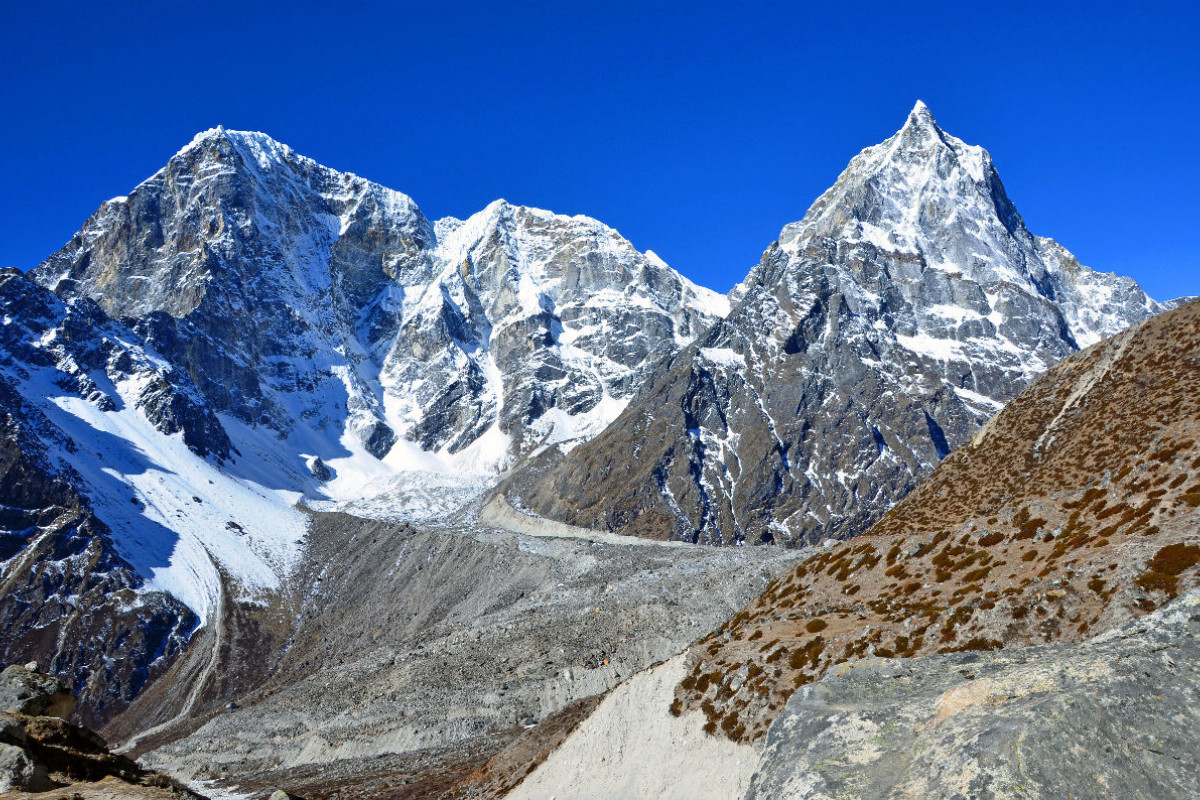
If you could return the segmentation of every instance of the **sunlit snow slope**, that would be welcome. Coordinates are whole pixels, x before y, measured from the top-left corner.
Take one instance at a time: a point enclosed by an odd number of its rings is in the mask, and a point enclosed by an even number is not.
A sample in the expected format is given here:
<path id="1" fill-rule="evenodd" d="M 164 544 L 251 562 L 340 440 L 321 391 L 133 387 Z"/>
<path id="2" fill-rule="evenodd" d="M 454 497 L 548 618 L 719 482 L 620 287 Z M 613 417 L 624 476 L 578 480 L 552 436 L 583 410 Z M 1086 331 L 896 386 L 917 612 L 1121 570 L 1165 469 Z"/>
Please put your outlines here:
<path id="1" fill-rule="evenodd" d="M 315 505 L 391 515 L 427 515 L 480 490 L 521 457 L 545 447 L 575 443 L 598 433 L 623 409 L 655 361 L 685 345 L 728 309 L 725 298 L 691 283 L 599 222 L 496 202 L 469 219 L 429 223 L 409 197 L 354 176 L 324 167 L 262 134 L 215 129 L 200 134 L 158 173 L 132 191 L 103 205 L 69 244 L 34 271 L 39 282 L 66 298 L 90 297 L 112 316 L 126 320 L 144 341 L 193 378 L 204 398 L 222 417 L 236 447 L 270 469 L 253 477 L 269 488 L 300 492 Z"/>

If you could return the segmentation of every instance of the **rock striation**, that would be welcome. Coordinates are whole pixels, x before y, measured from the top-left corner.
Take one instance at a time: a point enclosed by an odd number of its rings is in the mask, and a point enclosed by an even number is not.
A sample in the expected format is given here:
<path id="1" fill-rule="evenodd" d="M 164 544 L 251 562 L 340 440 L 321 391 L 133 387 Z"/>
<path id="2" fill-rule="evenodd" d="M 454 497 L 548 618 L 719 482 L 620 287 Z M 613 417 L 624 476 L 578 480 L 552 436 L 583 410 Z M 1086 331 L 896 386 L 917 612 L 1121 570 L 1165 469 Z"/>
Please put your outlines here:
<path id="1" fill-rule="evenodd" d="M 880 659 L 851 663 L 795 694 L 774 724 L 745 800 L 814 800 L 825 798 L 969 797 L 1068 797 L 1177 798 L 1195 795 L 1194 775 L 1200 767 L 1199 672 L 1200 598 L 1194 592 L 1161 611 L 1083 644 L 1045 646 L 994 653 L 963 653 L 904 660 Z"/>

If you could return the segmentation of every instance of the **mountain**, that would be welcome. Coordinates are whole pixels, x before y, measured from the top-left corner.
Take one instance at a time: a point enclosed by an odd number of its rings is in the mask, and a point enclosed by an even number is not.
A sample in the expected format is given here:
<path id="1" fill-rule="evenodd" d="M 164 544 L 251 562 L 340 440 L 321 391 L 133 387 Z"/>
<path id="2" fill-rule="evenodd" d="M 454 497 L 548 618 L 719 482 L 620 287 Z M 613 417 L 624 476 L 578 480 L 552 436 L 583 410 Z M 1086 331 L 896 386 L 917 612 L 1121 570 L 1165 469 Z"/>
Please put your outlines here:
<path id="1" fill-rule="evenodd" d="M 498 201 L 467 220 L 428 221 L 409 197 L 355 176 L 324 167 L 262 134 L 215 129 L 200 134 L 159 172 L 125 196 L 105 203 L 65 247 L 36 269 L 34 278 L 63 297 L 89 297 L 189 374 L 239 444 L 267 449 L 276 485 L 331 499 L 362 498 L 368 483 L 413 468 L 493 475 L 538 446 L 591 436 L 615 417 L 658 357 L 688 342 L 726 310 L 725 299 L 686 280 L 651 253 L 640 253 L 614 230 L 586 217 L 566 217 Z"/>
<path id="2" fill-rule="evenodd" d="M 103 724 L 170 667 L 198 630 L 221 629 L 240 604 L 266 604 L 279 592 L 305 551 L 312 510 L 350 505 L 358 515 L 420 517 L 443 513 L 490 485 L 500 470 L 539 448 L 568 446 L 601 430 L 634 394 L 657 358 L 686 344 L 728 308 L 724 298 L 696 286 L 598 221 L 495 202 L 469 219 L 428 222 L 408 196 L 327 168 L 260 134 L 217 130 L 202 133 L 131 194 L 104 203 L 65 247 L 27 276 L 13 269 L 0 274 L 0 406 L 4 411 L 0 617 L 5 623 L 0 655 L 12 664 L 36 660 L 68 680 L 81 699 L 79 715 L 88 724 Z"/>
<path id="3" fill-rule="evenodd" d="M 920 101 L 896 135 L 861 152 L 799 222 L 788 225 L 733 295 L 732 312 L 691 344 L 659 365 L 635 400 L 605 432 L 563 456 L 555 452 L 506 482 L 504 490 L 513 504 L 568 523 L 648 537 L 718 543 L 810 543 L 862 533 L 1036 376 L 1067 355 L 1169 307 L 1149 299 L 1131 279 L 1090 271 L 1054 241 L 1031 235 L 1009 198 L 988 153 L 943 132 Z"/>
<path id="4" fill-rule="evenodd" d="M 0 659 L 43 664 L 80 695 L 76 717 L 159 768 L 241 794 L 288 788 L 310 797 L 460 790 L 465 797 L 512 785 L 539 763 L 578 772 L 578 761 L 551 752 L 575 735 L 635 754 L 638 737 L 674 730 L 690 743 L 681 792 L 703 784 L 694 767 L 741 760 L 734 782 L 749 783 L 750 750 L 791 695 L 837 659 L 1071 640 L 1145 613 L 1193 585 L 1192 472 L 1190 395 L 1195 306 L 1165 314 L 1128 279 L 1095 274 L 1023 227 L 985 152 L 947 136 L 920 105 L 897 136 L 863 153 L 727 299 L 695 286 L 597 221 L 496 202 L 465 220 L 428 221 L 409 197 L 309 160 L 262 134 L 208 130 L 128 195 L 105 203 L 69 244 L 30 274 L 0 273 Z M 860 532 L 946 458 L 929 482 L 855 543 L 812 550 L 705 548 L 628 537 L 797 544 Z M 656 719 L 610 737 L 629 708 Z M 1136 328 L 1076 354 L 1080 347 L 1150 316 Z M 620 773 L 626 761 L 602 755 L 598 769 Z M 720 624 L 691 654 L 680 650 Z"/>
<path id="5" fill-rule="evenodd" d="M 862 659 L 980 651 L 1057 642 L 1077 642 L 1143 616 L 1200 585 L 1200 536 L 1197 525 L 1200 502 L 1200 301 L 1150 319 L 1065 360 L 1040 377 L 863 536 L 813 555 L 695 648 L 690 672 L 676 692 L 682 706 L 704 708 L 710 727 L 738 740 L 760 737 L 796 689 L 818 679 L 835 665 Z"/>
<path id="6" fill-rule="evenodd" d="M 1104 796 L 1163 798 L 1191 796 L 1199 743 L 1193 724 L 1200 674 L 1196 661 L 1200 614 L 1200 304 L 1192 301 L 1068 357 L 1035 381 L 869 531 L 850 541 L 814 548 L 745 608 L 686 650 L 626 680 L 559 739 L 511 794 L 511 798 L 642 796 L 721 798 Z"/>

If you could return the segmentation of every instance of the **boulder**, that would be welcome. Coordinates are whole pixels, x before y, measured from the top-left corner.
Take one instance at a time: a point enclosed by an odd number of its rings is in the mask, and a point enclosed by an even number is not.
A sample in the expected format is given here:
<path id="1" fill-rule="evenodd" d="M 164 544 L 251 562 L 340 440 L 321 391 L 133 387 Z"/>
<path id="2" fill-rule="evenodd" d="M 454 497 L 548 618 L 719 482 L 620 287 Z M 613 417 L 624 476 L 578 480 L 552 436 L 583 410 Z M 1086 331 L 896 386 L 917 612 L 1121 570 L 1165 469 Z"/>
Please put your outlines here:
<path id="1" fill-rule="evenodd" d="M 49 780 L 44 768 L 35 762 L 29 753 L 23 748 L 14 744 L 0 743 L 0 793 L 19 790 L 28 791 L 47 791 L 55 786 Z"/>
<path id="2" fill-rule="evenodd" d="M 34 716 L 50 716 L 66 719 L 75 708 L 76 702 L 74 695 L 58 678 L 39 673 L 27 667 L 12 665 L 0 673 L 0 713 L 13 713 Z"/>

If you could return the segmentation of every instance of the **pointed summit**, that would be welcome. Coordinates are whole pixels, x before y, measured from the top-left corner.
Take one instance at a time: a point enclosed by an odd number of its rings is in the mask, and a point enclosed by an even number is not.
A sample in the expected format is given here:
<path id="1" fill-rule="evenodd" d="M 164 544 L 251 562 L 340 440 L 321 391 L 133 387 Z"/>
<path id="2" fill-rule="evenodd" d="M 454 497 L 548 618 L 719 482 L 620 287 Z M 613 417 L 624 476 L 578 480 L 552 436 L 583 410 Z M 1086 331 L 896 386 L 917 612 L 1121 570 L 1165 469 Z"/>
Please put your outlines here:
<path id="1" fill-rule="evenodd" d="M 915 127 L 938 128 L 937 124 L 932 115 L 928 107 L 922 100 L 918 99 L 909 114 L 906 122 L 905 127 Z"/>
<path id="2" fill-rule="evenodd" d="M 929 109 L 922 100 L 917 100 L 898 134 L 900 141 L 904 146 L 922 148 L 940 139 L 944 140 L 946 136 L 933 117 Z"/>

